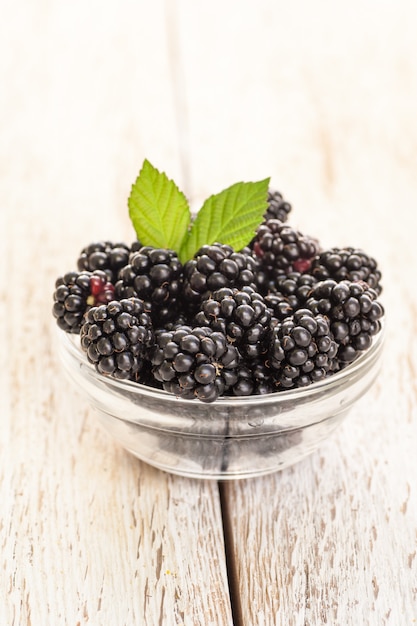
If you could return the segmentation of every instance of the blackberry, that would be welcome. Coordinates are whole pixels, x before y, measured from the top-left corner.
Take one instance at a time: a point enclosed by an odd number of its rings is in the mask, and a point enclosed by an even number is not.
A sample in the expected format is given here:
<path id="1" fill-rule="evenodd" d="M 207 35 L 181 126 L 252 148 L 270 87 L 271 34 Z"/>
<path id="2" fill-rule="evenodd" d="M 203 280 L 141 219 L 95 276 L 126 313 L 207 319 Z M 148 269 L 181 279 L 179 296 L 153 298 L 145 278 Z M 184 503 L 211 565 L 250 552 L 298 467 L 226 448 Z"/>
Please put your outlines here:
<path id="1" fill-rule="evenodd" d="M 149 246 L 142 246 L 138 251 L 131 254 L 129 263 L 120 270 L 115 287 L 115 294 L 118 299 L 133 297 L 137 297 L 150 302 L 152 319 L 156 324 L 161 325 L 176 316 L 180 306 L 180 299 L 182 283 L 182 265 L 175 251 L 167 249 L 154 248 Z"/>
<path id="2" fill-rule="evenodd" d="M 346 280 L 338 282 L 332 279 L 328 279 L 323 281 L 319 281 L 312 289 L 310 297 L 306 300 L 306 307 L 316 314 L 323 314 L 328 318 L 331 331 L 339 347 L 337 355 L 341 367 L 355 360 L 361 353 L 369 348 L 372 342 L 372 337 L 381 330 L 381 319 L 385 313 L 383 307 L 377 299 L 377 292 L 364 282 L 354 282 Z"/>
<path id="3" fill-rule="evenodd" d="M 74 334 L 79 334 L 84 314 L 90 307 L 100 303 L 109 302 L 114 296 L 114 288 L 113 284 L 108 282 L 108 278 L 105 272 L 97 270 L 93 272 L 86 271 L 78 272 L 69 272 L 56 280 L 53 296 L 54 303 L 52 311 L 59 327 L 66 332 Z"/>
<path id="4" fill-rule="evenodd" d="M 119 379 L 139 380 L 145 359 L 154 339 L 152 323 L 143 300 L 136 298 L 129 298 L 111 302 L 92 308 L 87 312 L 80 332 L 81 346 L 85 352 L 89 361 L 94 364 L 98 372 Z"/>
<path id="5" fill-rule="evenodd" d="M 324 280 L 328 278 L 335 279 L 338 283 L 342 280 L 357 281 L 365 281 L 369 286 L 375 290 L 378 295 L 382 292 L 381 279 L 381 273 L 378 267 L 376 260 L 360 249 L 352 247 L 340 248 L 335 247 L 328 250 L 322 251 L 312 262 L 310 272 L 319 280 Z"/>
<path id="6" fill-rule="evenodd" d="M 278 269 L 281 273 L 288 273 L 293 271 L 308 272 L 312 260 L 318 252 L 318 244 L 316 240 L 308 236 L 304 235 L 290 226 L 276 219 L 269 219 L 259 226 L 255 237 L 251 245 L 255 255 L 259 257 L 262 266 L 268 273 Z"/>
<path id="7" fill-rule="evenodd" d="M 247 285 L 255 288 L 255 277 L 257 269 L 257 261 L 248 249 L 237 253 L 231 246 L 218 243 L 211 245 L 205 245 L 201 247 L 193 258 L 184 264 L 184 278 L 183 293 L 184 299 L 188 304 L 197 308 L 200 302 L 212 292 L 224 287 L 236 287 L 240 288 Z"/>
<path id="8" fill-rule="evenodd" d="M 209 327 L 201 327 L 181 326 L 175 330 L 157 333 L 155 339 L 155 345 L 151 353 L 150 358 L 153 368 L 153 374 L 156 380 L 161 382 L 165 390 L 184 398 L 197 398 L 204 402 L 212 402 L 222 395 L 230 387 L 237 382 L 237 368 L 241 358 L 237 349 L 230 343 L 222 332 L 213 332 Z"/>
<path id="9" fill-rule="evenodd" d="M 107 273 L 110 282 L 115 282 L 119 270 L 128 263 L 130 251 L 129 247 L 124 243 L 115 243 L 108 241 L 98 241 L 90 244 L 82 249 L 77 261 L 77 267 L 79 271 L 90 271 L 101 270 Z"/>
<path id="10" fill-rule="evenodd" d="M 273 273 L 273 278 L 270 283 L 271 294 L 277 293 L 285 297 L 286 300 L 293 310 L 296 310 L 304 307 L 306 301 L 310 295 L 312 287 L 318 282 L 316 278 L 309 273 L 291 272 L 288 274 L 282 274 L 278 272 Z"/>
<path id="11" fill-rule="evenodd" d="M 229 341 L 238 348 L 243 356 L 251 358 L 257 357 L 266 351 L 266 345 L 270 328 L 271 312 L 266 305 L 262 296 L 248 286 L 241 289 L 235 288 L 223 288 L 216 291 L 201 303 L 201 310 L 195 315 L 194 324 L 201 326 L 208 326 L 213 331 L 219 331 L 226 335 Z"/>
<path id="12" fill-rule="evenodd" d="M 309 309 L 300 309 L 292 315 L 277 325 L 272 331 L 269 349 L 269 364 L 274 373 L 275 384 L 279 390 L 289 389 L 295 387 L 303 387 L 323 379 L 335 368 L 335 359 L 338 347 L 332 336 L 329 323 L 326 317 L 320 314 L 315 315 Z"/>
<path id="13" fill-rule="evenodd" d="M 268 191 L 268 208 L 264 216 L 264 221 L 271 219 L 277 219 L 283 222 L 287 221 L 288 216 L 292 209 L 291 204 L 284 200 L 282 195 L 279 191 L 270 189 Z"/>

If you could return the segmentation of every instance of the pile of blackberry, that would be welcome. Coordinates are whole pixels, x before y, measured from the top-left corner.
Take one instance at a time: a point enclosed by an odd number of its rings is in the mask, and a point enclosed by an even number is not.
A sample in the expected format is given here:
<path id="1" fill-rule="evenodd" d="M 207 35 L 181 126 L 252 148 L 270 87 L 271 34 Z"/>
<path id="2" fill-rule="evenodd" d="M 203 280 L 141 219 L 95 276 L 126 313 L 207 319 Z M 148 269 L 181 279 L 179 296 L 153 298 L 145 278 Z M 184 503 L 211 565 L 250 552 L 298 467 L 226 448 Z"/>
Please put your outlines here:
<path id="1" fill-rule="evenodd" d="M 76 268 L 55 280 L 53 314 L 59 327 L 66 332 L 80 335 L 81 347 L 87 358 L 101 374 L 165 390 L 181 398 L 212 402 L 223 396 L 244 396 L 269 394 L 309 385 L 330 376 L 352 363 L 371 346 L 374 336 L 381 331 L 384 309 L 378 298 L 382 292 L 381 272 L 375 259 L 362 250 L 354 247 L 322 249 L 318 239 L 301 232 L 289 224 L 292 208 L 279 191 L 269 190 L 267 211 L 251 242 L 241 251 L 219 242 L 202 246 L 192 259 L 182 265 L 175 251 L 144 246 L 137 240 L 131 244 L 107 241 L 94 242 L 82 249 L 76 260 Z"/>

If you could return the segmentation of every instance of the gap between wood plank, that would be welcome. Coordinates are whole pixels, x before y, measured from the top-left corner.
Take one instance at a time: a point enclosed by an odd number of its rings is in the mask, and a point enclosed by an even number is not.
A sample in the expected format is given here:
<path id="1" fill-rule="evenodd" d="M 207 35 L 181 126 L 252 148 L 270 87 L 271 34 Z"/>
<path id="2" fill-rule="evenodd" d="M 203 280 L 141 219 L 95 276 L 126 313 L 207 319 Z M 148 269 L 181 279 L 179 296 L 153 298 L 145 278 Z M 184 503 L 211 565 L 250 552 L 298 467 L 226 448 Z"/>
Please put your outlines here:
<path id="1" fill-rule="evenodd" d="M 233 626 L 244 626 L 241 601 L 239 587 L 239 582 L 237 569 L 237 565 L 234 552 L 234 543 L 233 530 L 227 496 L 227 484 L 224 482 L 219 482 L 218 485 L 222 519 L 226 567 L 229 590 L 230 601 L 232 614 Z"/>

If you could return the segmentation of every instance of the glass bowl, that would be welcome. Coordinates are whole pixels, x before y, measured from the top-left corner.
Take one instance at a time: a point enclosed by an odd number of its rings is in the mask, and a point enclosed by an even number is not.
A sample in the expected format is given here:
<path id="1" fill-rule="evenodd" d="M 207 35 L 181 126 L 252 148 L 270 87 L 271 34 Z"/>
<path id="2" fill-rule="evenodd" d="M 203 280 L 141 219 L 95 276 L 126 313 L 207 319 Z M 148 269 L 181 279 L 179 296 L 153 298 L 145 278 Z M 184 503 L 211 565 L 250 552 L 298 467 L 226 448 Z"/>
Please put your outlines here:
<path id="1" fill-rule="evenodd" d="M 382 329 L 374 338 L 372 346 L 353 363 L 340 372 L 308 387 L 249 397 L 223 397 L 208 405 L 198 400 L 180 399 L 164 391 L 127 381 L 119 381 L 99 374 L 89 362 L 80 347 L 79 337 L 59 331 L 59 351 L 64 368 L 77 389 L 83 393 L 97 412 L 103 427 L 121 446 L 146 463 L 171 473 L 191 477 L 220 480 L 248 478 L 264 475 L 281 470 L 299 461 L 317 449 L 343 420 L 351 408 L 372 386 L 380 367 L 384 333 Z"/>

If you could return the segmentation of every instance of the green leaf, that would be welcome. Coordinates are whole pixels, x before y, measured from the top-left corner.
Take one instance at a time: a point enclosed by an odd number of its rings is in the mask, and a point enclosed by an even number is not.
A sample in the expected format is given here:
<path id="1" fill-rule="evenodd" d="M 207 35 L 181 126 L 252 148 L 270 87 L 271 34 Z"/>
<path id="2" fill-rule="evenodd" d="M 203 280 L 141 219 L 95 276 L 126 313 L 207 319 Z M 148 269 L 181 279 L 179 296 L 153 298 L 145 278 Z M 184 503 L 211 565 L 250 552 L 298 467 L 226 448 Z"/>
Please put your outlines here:
<path id="1" fill-rule="evenodd" d="M 128 200 L 129 214 L 138 239 L 143 245 L 171 249 L 177 252 L 180 250 L 182 242 L 188 231 L 190 220 L 190 211 L 187 199 L 172 180 L 168 179 L 165 173 L 159 172 L 146 158 L 141 170 L 132 188 Z"/>
<path id="2" fill-rule="evenodd" d="M 183 263 L 192 258 L 202 245 L 206 244 L 210 245 L 216 242 L 230 245 L 236 250 L 240 250 L 250 242 L 254 235 L 258 226 L 261 222 L 268 206 L 267 196 L 270 178 L 256 182 L 241 182 L 233 185 L 219 193 L 208 198 L 199 211 L 188 235 L 184 240 L 180 253 L 180 259 Z"/>

